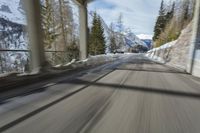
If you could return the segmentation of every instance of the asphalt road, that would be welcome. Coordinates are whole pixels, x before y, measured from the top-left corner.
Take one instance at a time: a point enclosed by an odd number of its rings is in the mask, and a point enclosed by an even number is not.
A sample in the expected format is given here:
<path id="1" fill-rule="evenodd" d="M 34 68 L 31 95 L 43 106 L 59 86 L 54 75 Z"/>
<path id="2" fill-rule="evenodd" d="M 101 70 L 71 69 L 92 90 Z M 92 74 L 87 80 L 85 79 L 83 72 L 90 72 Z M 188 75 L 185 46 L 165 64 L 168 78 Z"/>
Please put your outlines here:
<path id="1" fill-rule="evenodd" d="M 0 131 L 8 133 L 200 133 L 200 80 L 189 75 L 181 71 L 150 61 L 142 55 L 133 55 L 128 58 L 126 58 L 114 65 L 110 64 L 104 69 L 92 71 L 73 80 L 65 80 L 45 89 L 33 94 L 29 94 L 25 96 L 16 97 L 0 105 Z"/>

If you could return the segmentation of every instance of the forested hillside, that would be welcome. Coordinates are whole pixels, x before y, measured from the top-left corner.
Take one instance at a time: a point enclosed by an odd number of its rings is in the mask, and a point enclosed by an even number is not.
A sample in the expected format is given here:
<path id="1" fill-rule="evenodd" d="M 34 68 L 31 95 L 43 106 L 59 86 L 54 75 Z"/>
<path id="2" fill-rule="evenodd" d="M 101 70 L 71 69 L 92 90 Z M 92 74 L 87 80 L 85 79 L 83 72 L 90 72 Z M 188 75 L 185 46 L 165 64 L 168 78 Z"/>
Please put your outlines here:
<path id="1" fill-rule="evenodd" d="M 166 1 L 162 0 L 159 12 L 159 15 L 156 22 L 154 30 L 154 35 L 153 39 L 154 43 L 154 47 L 158 47 L 168 42 L 174 41 L 175 40 L 180 36 L 181 32 L 191 21 L 193 17 L 194 10 L 195 0 L 174 0 L 168 3 Z"/>

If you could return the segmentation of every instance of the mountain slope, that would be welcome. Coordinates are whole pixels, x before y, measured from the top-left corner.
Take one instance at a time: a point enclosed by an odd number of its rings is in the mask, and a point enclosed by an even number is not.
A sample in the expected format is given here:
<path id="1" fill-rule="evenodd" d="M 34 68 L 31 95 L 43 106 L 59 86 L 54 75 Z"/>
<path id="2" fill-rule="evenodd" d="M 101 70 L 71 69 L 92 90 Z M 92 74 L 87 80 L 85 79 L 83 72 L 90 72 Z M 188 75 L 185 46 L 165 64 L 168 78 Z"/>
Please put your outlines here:
<path id="1" fill-rule="evenodd" d="M 23 9 L 22 8 L 22 4 L 21 0 L 0 0 L 0 17 L 19 24 L 25 25 L 26 23 L 25 13 Z"/>

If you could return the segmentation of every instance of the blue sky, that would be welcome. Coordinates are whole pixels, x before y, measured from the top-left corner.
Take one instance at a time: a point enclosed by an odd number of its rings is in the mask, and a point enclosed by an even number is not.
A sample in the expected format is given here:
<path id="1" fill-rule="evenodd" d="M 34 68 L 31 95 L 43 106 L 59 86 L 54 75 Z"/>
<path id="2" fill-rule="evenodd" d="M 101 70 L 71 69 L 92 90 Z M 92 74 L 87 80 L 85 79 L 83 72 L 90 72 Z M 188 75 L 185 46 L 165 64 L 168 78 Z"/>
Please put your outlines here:
<path id="1" fill-rule="evenodd" d="M 88 7 L 89 11 L 92 10 L 96 10 L 103 18 L 108 25 L 112 22 L 115 21 L 113 22 L 117 21 L 117 19 L 120 13 L 124 14 L 123 15 L 123 21 L 126 26 L 132 29 L 134 33 L 138 35 L 141 34 L 153 35 L 153 30 L 160 6 L 161 0 L 97 0 L 91 3 L 90 3 Z"/>

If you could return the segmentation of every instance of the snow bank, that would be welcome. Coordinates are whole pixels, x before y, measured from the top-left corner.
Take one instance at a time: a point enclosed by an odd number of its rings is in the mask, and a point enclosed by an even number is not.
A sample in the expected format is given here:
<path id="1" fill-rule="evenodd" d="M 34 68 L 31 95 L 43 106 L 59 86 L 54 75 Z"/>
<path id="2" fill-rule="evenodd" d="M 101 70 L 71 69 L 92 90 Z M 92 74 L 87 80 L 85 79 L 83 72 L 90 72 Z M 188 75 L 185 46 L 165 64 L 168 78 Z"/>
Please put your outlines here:
<path id="1" fill-rule="evenodd" d="M 153 50 L 148 51 L 148 53 L 151 52 L 159 50 L 161 50 L 165 49 L 170 48 L 176 44 L 177 40 L 170 42 L 163 45 L 157 48 L 151 49 Z"/>
<path id="2" fill-rule="evenodd" d="M 170 42 L 163 45 L 157 48 L 151 49 L 151 50 L 147 52 L 146 56 L 151 58 L 162 63 L 165 63 L 167 61 L 170 51 L 172 48 L 177 42 L 177 40 Z"/>
<path id="3" fill-rule="evenodd" d="M 186 70 L 188 58 L 190 45 L 191 41 L 192 33 L 192 21 L 182 32 L 179 38 L 175 41 L 170 42 L 161 46 L 162 47 L 155 48 L 147 52 L 146 56 L 153 60 L 158 61 L 162 63 L 169 64 L 167 65 L 173 66 L 177 68 L 180 68 Z"/>

